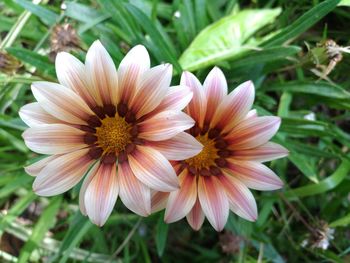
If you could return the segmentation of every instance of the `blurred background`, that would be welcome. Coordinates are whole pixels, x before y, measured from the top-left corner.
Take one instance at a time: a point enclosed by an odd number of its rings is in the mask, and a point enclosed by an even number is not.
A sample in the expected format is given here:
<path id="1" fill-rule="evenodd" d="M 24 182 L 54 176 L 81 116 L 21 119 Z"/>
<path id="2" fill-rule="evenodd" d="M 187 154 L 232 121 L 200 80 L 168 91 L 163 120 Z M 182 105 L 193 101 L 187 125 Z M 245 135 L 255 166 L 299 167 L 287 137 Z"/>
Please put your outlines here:
<path id="1" fill-rule="evenodd" d="M 169 1 L 149 0 L 35 1 L 17 0 L 0 0 L 0 262 L 256 262 L 350 262 L 350 149 L 350 55 L 346 54 L 350 38 L 350 1 L 329 0 L 325 1 L 267 0 L 238 1 L 232 0 L 181 0 Z M 224 232 L 216 233 L 206 220 L 200 232 L 193 231 L 184 220 L 170 225 L 163 224 L 163 211 L 141 219 L 129 211 L 118 201 L 113 214 L 102 229 L 94 225 L 78 211 L 78 198 L 79 186 L 61 196 L 46 198 L 36 196 L 31 189 L 33 180 L 22 168 L 39 157 L 27 149 L 20 135 L 27 128 L 18 116 L 19 107 L 34 100 L 30 91 L 30 83 L 39 80 L 56 81 L 54 62 L 56 53 L 67 50 L 84 61 L 89 44 L 99 38 L 118 65 L 126 52 L 136 44 L 144 44 L 150 53 L 153 64 L 168 62 L 174 65 L 173 84 L 178 84 L 181 71 L 186 70 L 194 72 L 201 81 L 215 64 L 224 71 L 231 90 L 244 81 L 252 79 L 256 87 L 255 107 L 260 115 L 277 115 L 282 117 L 282 126 L 274 140 L 290 150 L 289 157 L 268 164 L 285 181 L 285 187 L 279 191 L 262 193 L 255 191 L 259 210 L 259 219 L 253 224 L 231 213 Z"/>

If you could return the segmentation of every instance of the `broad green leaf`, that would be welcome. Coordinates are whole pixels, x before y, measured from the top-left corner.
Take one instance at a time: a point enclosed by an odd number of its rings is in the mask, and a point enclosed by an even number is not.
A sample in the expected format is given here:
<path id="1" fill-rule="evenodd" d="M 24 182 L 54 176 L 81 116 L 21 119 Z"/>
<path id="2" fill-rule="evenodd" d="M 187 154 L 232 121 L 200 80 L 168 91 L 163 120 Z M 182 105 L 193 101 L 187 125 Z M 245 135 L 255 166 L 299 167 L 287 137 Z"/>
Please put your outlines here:
<path id="1" fill-rule="evenodd" d="M 347 160 L 343 160 L 342 162 L 334 173 L 325 179 L 316 184 L 312 184 L 289 190 L 285 192 L 285 196 L 290 199 L 293 199 L 298 197 L 301 198 L 303 197 L 316 195 L 332 190 L 344 180 L 348 174 L 350 170 L 350 162 Z"/>
<path id="2" fill-rule="evenodd" d="M 304 82 L 294 81 L 286 83 L 273 85 L 265 87 L 264 86 L 264 90 L 269 91 L 285 91 L 293 93 L 311 94 L 328 98 L 340 99 L 344 99 L 350 100 L 350 92 L 347 91 L 339 86 L 333 85 L 323 82 L 316 83 L 314 82 Z"/>
<path id="3" fill-rule="evenodd" d="M 24 263 L 28 262 L 29 257 L 34 250 L 39 247 L 44 237 L 47 232 L 54 224 L 56 219 L 56 215 L 60 206 L 62 198 L 60 196 L 50 199 L 49 205 L 45 209 L 41 215 L 38 222 L 34 225 L 33 231 L 31 235 L 25 244 L 21 249 L 19 258 L 18 263 Z"/>
<path id="4" fill-rule="evenodd" d="M 340 0 L 328 0 L 320 3 L 305 13 L 300 17 L 288 26 L 286 27 L 279 33 L 262 44 L 262 46 L 277 46 L 297 37 L 306 31 L 330 12 L 336 7 Z"/>
<path id="5" fill-rule="evenodd" d="M 161 257 L 163 255 L 167 240 L 168 230 L 169 225 L 164 222 L 163 217 L 164 216 L 160 216 L 157 224 L 156 231 L 156 238 L 155 236 L 157 250 L 158 256 Z"/>
<path id="6" fill-rule="evenodd" d="M 34 5 L 31 1 L 25 0 L 15 0 L 16 3 L 20 5 L 27 10 L 32 13 L 39 17 L 46 25 L 51 26 L 56 23 L 57 19 L 58 19 L 58 15 L 55 13 L 42 6 L 35 4 Z"/>
<path id="7" fill-rule="evenodd" d="M 288 158 L 307 178 L 315 183 L 318 183 L 317 173 L 315 165 L 312 164 L 307 156 L 299 154 L 300 153 L 294 152 L 290 152 L 288 156 Z"/>
<path id="8" fill-rule="evenodd" d="M 246 43 L 254 33 L 268 24 L 273 22 L 282 10 L 278 8 L 276 9 L 244 10 L 236 14 L 225 17 L 203 29 L 197 36 L 181 56 L 179 61 L 183 69 L 192 71 L 212 65 L 224 60 L 231 59 L 247 51 L 257 47 L 258 43 Z"/>

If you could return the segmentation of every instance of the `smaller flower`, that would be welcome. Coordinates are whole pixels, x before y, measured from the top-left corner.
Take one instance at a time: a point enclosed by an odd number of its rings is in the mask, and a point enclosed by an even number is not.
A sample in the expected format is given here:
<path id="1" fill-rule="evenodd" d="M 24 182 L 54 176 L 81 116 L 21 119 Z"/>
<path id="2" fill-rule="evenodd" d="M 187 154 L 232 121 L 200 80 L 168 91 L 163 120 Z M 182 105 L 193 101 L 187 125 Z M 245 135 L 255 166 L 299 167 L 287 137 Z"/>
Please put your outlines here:
<path id="1" fill-rule="evenodd" d="M 251 110 L 254 99 L 254 87 L 251 81 L 246 82 L 237 87 L 234 91 L 227 95 L 227 82 L 221 70 L 215 67 L 209 74 L 202 86 L 195 76 L 188 72 L 184 72 L 181 79 L 181 85 L 186 85 L 190 87 L 194 95 L 192 100 L 185 110 L 197 123 L 187 132 L 196 138 L 203 146 L 203 150 L 195 156 L 180 162 L 172 162 L 179 178 L 181 188 L 171 193 L 153 193 L 153 212 L 166 207 L 164 220 L 168 223 L 177 221 L 186 216 L 188 222 L 194 230 L 199 230 L 206 216 L 213 227 L 218 231 L 222 230 L 227 221 L 229 210 L 250 221 L 255 221 L 257 217 L 257 207 L 254 197 L 248 188 L 259 190 L 273 190 L 281 188 L 283 184 L 276 174 L 261 163 L 286 156 L 288 152 L 285 148 L 275 143 L 269 142 L 270 138 L 276 133 L 280 125 L 280 118 L 272 116 L 264 117 L 258 117 L 255 110 Z M 175 160 L 167 151 L 158 145 L 157 149 L 162 152 L 170 159 Z"/>
<path id="2" fill-rule="evenodd" d="M 4 51 L 0 51 L 0 72 L 4 72 L 4 73 L 9 75 L 14 74 L 22 67 L 22 63 L 15 58 Z"/>

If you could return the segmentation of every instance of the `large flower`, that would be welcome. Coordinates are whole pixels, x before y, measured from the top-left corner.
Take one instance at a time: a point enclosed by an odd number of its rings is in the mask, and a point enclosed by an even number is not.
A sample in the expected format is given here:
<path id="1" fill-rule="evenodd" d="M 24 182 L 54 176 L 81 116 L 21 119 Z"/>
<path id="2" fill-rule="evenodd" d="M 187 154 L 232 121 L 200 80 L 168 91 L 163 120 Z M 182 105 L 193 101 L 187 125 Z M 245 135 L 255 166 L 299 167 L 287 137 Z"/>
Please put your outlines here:
<path id="1" fill-rule="evenodd" d="M 100 42 L 96 40 L 90 48 L 86 57 L 85 65 L 68 53 L 59 53 L 56 59 L 56 71 L 60 84 L 45 82 L 37 82 L 32 85 L 32 91 L 37 102 L 25 105 L 20 111 L 20 117 L 30 128 L 25 131 L 23 135 L 26 145 L 37 153 L 51 155 L 25 168 L 27 172 L 36 177 L 33 186 L 34 191 L 40 196 L 51 196 L 65 192 L 77 184 L 87 173 L 80 190 L 80 208 L 96 225 L 103 225 L 112 211 L 118 195 L 126 206 L 139 215 L 146 216 L 151 212 L 151 189 L 162 191 L 173 191 L 179 187 L 175 171 L 164 155 L 153 146 L 153 142 L 160 143 L 165 140 L 173 140 L 164 147 L 169 151 L 179 146 L 184 150 L 178 158 L 188 158 L 197 154 L 203 148 L 194 138 L 183 131 L 193 126 L 195 121 L 181 111 L 193 97 L 189 87 L 181 86 L 170 87 L 172 69 L 171 65 L 161 65 L 150 68 L 150 60 L 146 49 L 140 45 L 133 48 L 122 61 L 117 72 L 113 61 Z"/>
<path id="2" fill-rule="evenodd" d="M 276 176 L 274 172 L 260 162 L 268 161 L 286 156 L 288 151 L 280 145 L 268 141 L 277 131 L 280 125 L 280 118 L 271 116 L 263 117 L 257 117 L 255 110 L 251 110 L 254 99 L 254 87 L 251 81 L 246 82 L 237 87 L 234 91 L 227 95 L 227 82 L 221 70 L 215 67 L 209 74 L 202 86 L 195 76 L 188 72 L 184 72 L 181 79 L 181 84 L 189 86 L 193 92 L 193 98 L 185 110 L 196 121 L 196 125 L 187 132 L 192 135 L 204 146 L 203 150 L 195 157 L 173 164 L 179 178 L 181 188 L 171 193 L 154 192 L 152 199 L 152 211 L 158 211 L 166 206 L 165 221 L 169 223 L 179 220 L 186 216 L 188 222 L 194 230 L 199 230 L 206 216 L 213 227 L 218 231 L 222 230 L 227 221 L 229 210 L 248 220 L 253 221 L 257 219 L 257 208 L 255 200 L 249 188 L 260 190 L 274 190 L 282 187 L 282 181 Z M 171 159 L 166 148 L 168 142 L 163 142 L 157 149 Z M 167 141 L 171 144 L 172 140 Z"/>

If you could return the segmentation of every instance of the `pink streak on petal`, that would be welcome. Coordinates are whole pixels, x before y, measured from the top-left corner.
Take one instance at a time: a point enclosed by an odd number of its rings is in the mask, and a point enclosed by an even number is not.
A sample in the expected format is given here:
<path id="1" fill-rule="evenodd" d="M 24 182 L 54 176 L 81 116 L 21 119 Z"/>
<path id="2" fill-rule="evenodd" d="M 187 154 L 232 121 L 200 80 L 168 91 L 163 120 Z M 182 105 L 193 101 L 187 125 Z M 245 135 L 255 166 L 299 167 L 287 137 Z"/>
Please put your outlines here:
<path id="1" fill-rule="evenodd" d="M 203 87 L 205 91 L 207 100 L 207 108 L 205 120 L 206 123 L 210 123 L 211 120 L 218 106 L 223 99 L 227 94 L 227 84 L 226 79 L 223 73 L 218 67 L 214 67 L 209 73 L 204 82 Z"/>
<path id="2" fill-rule="evenodd" d="M 173 137 L 181 132 L 190 128 L 194 125 L 194 120 L 184 113 L 179 111 L 163 111 L 144 121 L 139 124 L 139 137 L 147 140 L 154 141 L 160 141 L 169 139 Z"/>
<path id="3" fill-rule="evenodd" d="M 194 205 L 196 201 L 197 197 L 197 189 L 196 176 L 189 174 L 188 170 L 184 169 L 182 173 L 179 175 L 180 189 L 177 190 L 170 193 L 168 201 L 166 208 L 164 219 L 166 223 L 171 223 L 179 220 L 186 216 L 190 212 Z"/>
<path id="4" fill-rule="evenodd" d="M 275 134 L 278 131 L 281 121 L 279 117 L 271 116 L 266 116 L 262 117 L 259 117 L 243 121 L 238 125 L 227 135 L 225 139 L 229 144 L 229 148 L 233 150 L 237 150 L 250 149 L 257 147 L 269 141 Z"/>
<path id="5" fill-rule="evenodd" d="M 71 89 L 75 92 L 80 95 L 87 104 L 91 107 L 95 107 L 97 104 L 95 100 L 91 91 L 90 84 L 86 70 L 86 68 L 83 63 L 76 58 L 70 54 L 65 52 L 61 52 L 57 54 L 55 62 L 56 72 L 59 83 L 66 87 Z"/>
<path id="6" fill-rule="evenodd" d="M 76 124 L 80 124 L 85 125 L 88 117 L 94 114 L 88 106 L 76 93 L 69 89 L 61 85 L 55 83 L 45 82 L 36 82 L 32 84 L 32 91 L 34 96 L 37 100 L 42 108 L 50 114 L 59 119 L 66 122 Z"/>
<path id="7" fill-rule="evenodd" d="M 99 167 L 91 181 L 87 187 L 84 199 L 86 208 L 86 212 L 91 221 L 95 224 L 99 226 L 103 226 L 112 212 L 115 204 L 117 200 L 119 188 L 117 175 L 116 170 L 116 164 L 105 164 L 101 163 Z"/>
<path id="8" fill-rule="evenodd" d="M 180 84 L 189 87 L 193 93 L 193 97 L 186 109 L 186 112 L 196 121 L 199 126 L 199 127 L 203 127 L 205 117 L 206 113 L 207 102 L 205 92 L 202 86 L 196 77 L 191 73 L 186 71 L 182 74 Z"/>
<path id="9" fill-rule="evenodd" d="M 96 162 L 93 166 L 89 171 L 85 177 L 83 181 L 82 185 L 80 189 L 79 196 L 79 207 L 82 214 L 86 216 L 87 214 L 85 202 L 85 196 L 86 190 L 90 183 L 94 177 L 100 165 L 100 162 Z"/>
<path id="10" fill-rule="evenodd" d="M 152 191 L 151 204 L 151 212 L 154 213 L 164 209 L 166 206 L 169 195 L 170 194 L 166 192 Z"/>
<path id="11" fill-rule="evenodd" d="M 272 142 L 267 142 L 267 143 L 259 146 L 255 148 L 243 150 L 238 150 L 233 152 L 233 158 L 239 160 L 244 160 L 261 162 L 265 162 L 285 157 L 287 156 L 289 152 L 287 149 L 280 145 Z"/>
<path id="12" fill-rule="evenodd" d="M 210 126 L 222 129 L 222 133 L 228 132 L 240 122 L 247 114 L 251 108 L 253 104 L 255 91 L 254 90 L 254 86 L 251 81 L 247 81 L 238 86 L 238 87 L 222 100 L 214 114 L 212 121 Z"/>
<path id="13" fill-rule="evenodd" d="M 162 101 L 155 110 L 150 113 L 152 116 L 162 111 L 170 110 L 179 111 L 183 110 L 188 104 L 191 100 L 193 96 L 193 94 L 188 86 L 172 86 L 168 89 L 167 93 Z"/>
<path id="14" fill-rule="evenodd" d="M 88 149 L 83 149 L 81 150 L 75 151 L 61 156 L 48 163 L 41 171 L 36 177 L 33 185 L 33 189 L 38 195 L 43 196 L 51 196 L 60 194 L 67 191 L 78 183 L 84 175 L 92 161 L 88 156 Z"/>
<path id="15" fill-rule="evenodd" d="M 157 141 L 153 142 L 151 141 L 147 142 L 147 146 L 148 145 L 162 153 L 168 160 L 184 160 L 192 157 L 196 155 L 202 151 L 203 147 L 193 136 L 185 132 L 181 132 L 172 138 L 167 140 L 161 141 Z"/>
<path id="16" fill-rule="evenodd" d="M 118 173 L 120 189 L 120 197 L 125 206 L 135 213 L 142 216 L 148 216 L 151 212 L 151 197 L 150 188 L 145 185 L 136 178 L 127 162 L 124 162 L 118 165 Z"/>
<path id="17" fill-rule="evenodd" d="M 150 68 L 150 59 L 147 51 L 145 47 L 141 45 L 137 45 L 129 51 L 121 62 L 118 69 L 119 95 L 120 100 L 125 103 L 128 103 L 133 96 L 137 89 L 136 85 L 138 80 L 144 72 Z"/>
<path id="18" fill-rule="evenodd" d="M 56 118 L 48 113 L 36 102 L 32 103 L 30 103 L 25 105 L 20 108 L 19 114 L 20 118 L 30 127 L 41 126 L 39 125 L 45 124 L 62 123 L 62 121 Z"/>
<path id="19" fill-rule="evenodd" d="M 52 161 L 61 156 L 59 155 L 53 155 L 44 158 L 32 164 L 25 167 L 24 168 L 25 172 L 30 175 L 34 177 L 38 175 L 45 166 Z"/>
<path id="20" fill-rule="evenodd" d="M 166 192 L 176 190 L 179 186 L 178 179 L 173 168 L 167 159 L 160 153 L 154 149 L 150 147 L 144 146 L 137 146 L 136 150 L 132 154 L 128 155 L 129 162 L 131 169 L 136 177 L 142 182 L 146 185 L 155 190 Z"/>
<path id="21" fill-rule="evenodd" d="M 228 167 L 227 171 L 246 185 L 250 188 L 263 191 L 274 190 L 279 189 L 283 187 L 283 182 L 274 172 L 264 165 L 256 162 L 250 161 L 240 161 L 229 159 L 228 162 Z"/>
<path id="22" fill-rule="evenodd" d="M 197 198 L 195 203 L 193 207 L 186 217 L 188 222 L 192 228 L 196 231 L 198 231 L 201 227 L 204 221 L 205 217 L 198 198 Z"/>
<path id="23" fill-rule="evenodd" d="M 83 141 L 84 132 L 80 130 L 70 126 L 63 124 L 48 124 L 35 127 L 29 128 L 21 135 L 24 139 L 26 146 L 33 151 L 43 154 L 62 154 L 66 153 L 83 148 L 87 146 Z"/>
<path id="24" fill-rule="evenodd" d="M 93 96 L 100 106 L 109 104 L 116 105 L 118 101 L 118 78 L 116 69 L 113 61 L 107 51 L 103 46 L 99 40 L 96 40 L 91 46 L 87 52 L 85 64 L 92 91 Z"/>
<path id="25" fill-rule="evenodd" d="M 172 75 L 172 66 L 169 64 L 164 64 L 152 68 L 144 72 L 138 83 L 138 89 L 135 95 L 129 104 L 131 109 L 136 115 L 137 119 L 145 115 L 155 109 L 161 102 L 165 97 L 169 89 L 170 84 Z"/>
<path id="26" fill-rule="evenodd" d="M 216 231 L 221 231 L 224 227 L 227 221 L 229 213 L 229 205 L 227 196 L 220 183 L 216 177 L 212 176 L 205 177 L 203 176 L 199 176 L 198 181 L 198 195 L 201 206 L 205 215 L 208 219 L 210 223 Z"/>
<path id="27" fill-rule="evenodd" d="M 223 188 L 226 192 L 229 202 L 231 210 L 238 215 L 250 221 L 255 221 L 257 218 L 257 206 L 254 197 L 248 188 L 241 182 L 230 175 L 225 173 L 225 174 L 218 177 L 221 183 Z"/>

